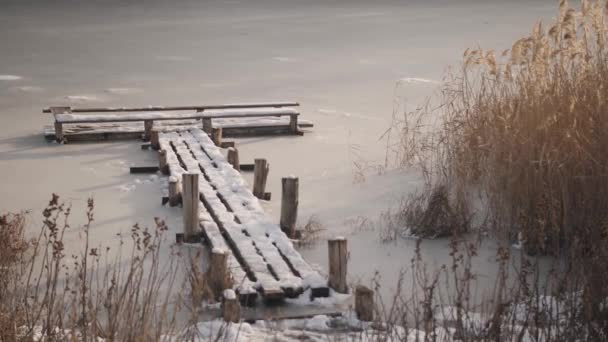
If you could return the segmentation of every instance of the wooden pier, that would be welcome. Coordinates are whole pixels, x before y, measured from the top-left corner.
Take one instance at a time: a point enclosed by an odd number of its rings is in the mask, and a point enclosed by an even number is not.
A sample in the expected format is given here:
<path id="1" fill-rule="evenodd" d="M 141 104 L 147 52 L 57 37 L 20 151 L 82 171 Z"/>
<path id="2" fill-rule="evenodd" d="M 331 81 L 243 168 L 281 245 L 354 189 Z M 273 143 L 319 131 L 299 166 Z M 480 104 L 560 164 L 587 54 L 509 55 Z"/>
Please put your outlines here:
<path id="1" fill-rule="evenodd" d="M 221 312 L 205 312 L 204 317 L 222 317 L 227 321 L 234 322 L 245 319 L 310 317 L 319 314 L 338 315 L 345 310 L 342 304 L 333 306 L 297 305 L 283 299 L 300 297 L 305 291 L 309 291 L 311 299 L 330 296 L 330 286 L 338 292 L 347 293 L 346 268 L 347 258 L 346 241 L 340 238 L 341 244 L 329 243 L 330 255 L 337 255 L 330 262 L 330 270 L 339 270 L 329 281 L 309 265 L 294 247 L 291 239 L 296 237 L 296 226 L 298 202 L 298 178 L 293 176 L 282 178 L 281 215 L 275 222 L 267 218 L 260 204 L 259 199 L 270 200 L 270 193 L 264 192 L 270 164 L 264 159 L 255 159 L 255 164 L 240 164 L 235 141 L 223 141 L 223 137 L 278 134 L 303 135 L 302 129 L 313 124 L 300 119 L 296 102 L 278 102 L 208 106 L 154 107 L 126 108 L 89 108 L 49 107 L 42 112 L 53 114 L 54 124 L 45 131 L 46 138 L 63 143 L 79 141 L 141 138 L 149 142 L 141 148 L 158 150 L 159 166 L 130 167 L 130 173 L 161 172 L 170 178 L 161 203 L 176 206 L 181 204 L 184 221 L 183 233 L 176 233 L 177 243 L 206 243 L 211 253 L 207 273 L 207 280 L 216 300 L 222 300 Z M 251 190 L 241 175 L 240 171 L 254 171 L 254 183 Z M 270 304 L 283 303 L 279 308 L 258 303 Z M 226 158 L 220 148 L 228 148 Z"/>
<path id="2" fill-rule="evenodd" d="M 302 128 L 308 128 L 314 126 L 311 122 L 299 119 L 300 113 L 296 108 L 300 105 L 295 102 L 270 102 L 260 103 L 170 107 L 160 106 L 121 108 L 73 108 L 64 106 L 44 108 L 42 113 L 51 113 L 54 118 L 54 124 L 45 127 L 44 134 L 47 139 L 67 142 L 143 138 L 148 141 L 152 130 L 167 132 L 179 130 L 191 127 L 198 127 L 210 134 L 214 128 L 222 128 L 222 136 L 231 137 L 239 136 L 282 135 L 299 135 L 303 134 Z"/>
<path id="3" fill-rule="evenodd" d="M 229 270 L 234 281 L 234 288 L 243 302 L 251 302 L 258 292 L 265 301 L 281 300 L 285 297 L 296 297 L 308 288 L 312 289 L 312 296 L 327 296 L 329 292 L 326 280 L 307 263 L 295 249 L 291 241 L 278 225 L 267 218 L 258 200 L 249 189 L 240 174 L 224 157 L 222 153 L 205 132 L 198 128 L 193 128 L 185 131 L 160 133 L 159 139 L 161 155 L 166 155 L 166 161 L 171 179 L 180 181 L 190 174 L 198 174 L 198 188 L 200 192 L 200 208 L 198 213 L 200 232 L 212 249 L 226 250 L 230 251 L 228 259 Z M 172 196 L 180 196 L 176 192 Z"/>

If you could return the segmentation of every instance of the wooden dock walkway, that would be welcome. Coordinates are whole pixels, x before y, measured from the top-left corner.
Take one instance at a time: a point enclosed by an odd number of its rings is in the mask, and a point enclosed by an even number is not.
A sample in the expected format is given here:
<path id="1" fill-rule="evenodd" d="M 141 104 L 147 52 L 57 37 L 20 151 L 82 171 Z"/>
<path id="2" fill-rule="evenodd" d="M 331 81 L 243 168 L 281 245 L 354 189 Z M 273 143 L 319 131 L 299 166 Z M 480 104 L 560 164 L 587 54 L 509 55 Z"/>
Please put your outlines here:
<path id="1" fill-rule="evenodd" d="M 224 157 L 221 151 L 203 130 L 195 127 L 187 130 L 159 133 L 159 141 L 160 149 L 165 151 L 170 176 L 173 181 L 181 181 L 183 173 L 192 173 L 199 174 L 198 183 L 200 194 L 199 226 L 202 234 L 211 248 L 229 250 L 228 264 L 234 283 L 234 289 L 240 296 L 241 300 L 250 303 L 258 292 L 264 300 L 279 300 L 285 297 L 296 297 L 309 288 L 313 296 L 329 296 L 327 281 L 305 261 L 295 249 L 291 241 L 278 225 L 270 221 L 266 216 L 258 200 L 253 194 L 241 176 Z"/>

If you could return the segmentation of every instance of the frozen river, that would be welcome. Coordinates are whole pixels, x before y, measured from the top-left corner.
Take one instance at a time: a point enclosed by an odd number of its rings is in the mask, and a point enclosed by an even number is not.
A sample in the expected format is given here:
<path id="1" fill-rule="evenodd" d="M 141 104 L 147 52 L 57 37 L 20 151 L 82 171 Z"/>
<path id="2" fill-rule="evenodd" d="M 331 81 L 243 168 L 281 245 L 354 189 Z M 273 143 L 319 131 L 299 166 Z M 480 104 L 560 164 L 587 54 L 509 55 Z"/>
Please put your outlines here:
<path id="1" fill-rule="evenodd" d="M 422 102 L 435 88 L 447 67 L 457 63 L 465 48 L 479 45 L 501 51 L 531 28 L 537 18 L 552 18 L 556 1 L 417 0 L 407 1 L 323 1 L 317 0 L 193 1 L 8 1 L 0 0 L 0 194 L 0 211 L 29 209 L 34 211 L 30 221 L 32 228 L 38 226 L 40 210 L 54 191 L 74 203 L 76 224 L 84 219 L 83 208 L 89 195 L 96 200 L 96 221 L 92 237 L 101 244 L 112 244 L 118 231 L 127 231 L 134 222 L 151 225 L 154 215 L 167 219 L 172 230 L 181 230 L 181 209 L 161 207 L 158 180 L 128 175 L 128 165 L 156 164 L 154 153 L 141 151 L 137 142 L 58 145 L 45 143 L 41 133 L 42 126 L 51 122 L 50 116 L 41 114 L 41 108 L 51 105 L 100 106 L 210 104 L 292 99 L 301 103 L 302 117 L 314 121 L 316 127 L 302 137 L 255 138 L 238 140 L 242 163 L 252 162 L 255 157 L 266 157 L 271 165 L 268 186 L 274 199 L 266 205 L 269 216 L 279 219 L 280 177 L 292 174 L 300 176 L 300 219 L 316 214 L 327 228 L 326 235 L 345 235 L 350 239 L 350 277 L 366 281 L 378 270 L 389 288 L 394 282 L 399 269 L 408 266 L 413 250 L 412 240 L 382 245 L 377 232 L 357 229 L 347 222 L 359 217 L 373 218 L 420 184 L 415 172 L 397 169 L 378 176 L 370 167 L 365 182 L 354 183 L 354 163 L 364 161 L 371 166 L 384 162 L 385 149 L 380 137 L 390 124 L 395 96 L 406 97 L 410 107 Z M 427 243 L 424 253 L 442 263 L 448 252 L 446 240 Z M 305 258 L 326 268 L 326 243 L 320 242 L 316 247 L 304 251 Z M 493 255 L 490 251 L 477 265 L 480 273 L 493 271 Z M 68 239 L 78 239 L 76 231 Z"/>

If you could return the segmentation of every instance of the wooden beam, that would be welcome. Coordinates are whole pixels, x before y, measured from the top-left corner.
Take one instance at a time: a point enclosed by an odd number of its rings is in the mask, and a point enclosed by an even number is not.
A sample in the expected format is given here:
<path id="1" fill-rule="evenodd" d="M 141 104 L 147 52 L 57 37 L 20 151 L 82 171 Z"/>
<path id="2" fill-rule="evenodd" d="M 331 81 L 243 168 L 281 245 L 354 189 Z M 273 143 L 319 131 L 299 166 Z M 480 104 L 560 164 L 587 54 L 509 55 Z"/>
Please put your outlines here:
<path id="1" fill-rule="evenodd" d="M 235 147 L 230 147 L 229 149 L 228 147 L 227 159 L 228 163 L 232 165 L 235 170 L 240 171 L 239 156 L 238 151 Z"/>
<path id="2" fill-rule="evenodd" d="M 227 289 L 223 291 L 222 310 L 222 316 L 225 322 L 239 323 L 240 319 L 240 305 L 235 292 L 231 289 Z"/>
<path id="3" fill-rule="evenodd" d="M 73 113 L 107 112 L 139 112 L 162 111 L 177 111 L 194 110 L 198 111 L 222 109 L 237 109 L 273 107 L 275 108 L 286 107 L 294 107 L 299 106 L 299 102 L 263 102 L 261 103 L 250 103 L 234 104 L 212 105 L 184 106 L 159 106 L 137 107 L 108 107 L 86 108 L 55 107 L 46 108 L 41 111 L 44 113 L 52 113 L 52 108 L 70 108 Z"/>
<path id="4" fill-rule="evenodd" d="M 159 171 L 159 167 L 157 166 L 144 166 L 142 167 L 130 167 L 130 173 L 133 174 L 151 173 L 155 173 Z"/>
<path id="5" fill-rule="evenodd" d="M 253 195 L 260 199 L 264 198 L 265 189 L 268 175 L 269 171 L 269 165 L 265 159 L 254 159 L 254 176 Z"/>
<path id="6" fill-rule="evenodd" d="M 295 238 L 297 216 L 298 210 L 299 182 L 298 178 L 294 176 L 289 176 L 291 177 L 282 178 L 282 191 L 281 214 L 280 225 L 282 230 L 291 238 Z"/>
<path id="7" fill-rule="evenodd" d="M 355 290 L 355 310 L 357 317 L 360 321 L 372 321 L 374 317 L 374 292 L 370 289 L 362 285 L 358 285 Z"/>
<path id="8" fill-rule="evenodd" d="M 187 241 L 194 236 L 197 235 L 197 231 L 199 226 L 199 205 L 200 201 L 199 188 L 199 174 L 195 173 L 184 173 L 182 176 L 182 193 L 183 213 L 184 233 L 186 242 Z"/>
<path id="9" fill-rule="evenodd" d="M 328 240 L 329 271 L 329 286 L 340 293 L 348 293 L 347 280 L 347 260 L 348 256 L 347 245 L 347 240 L 341 236 L 333 239 Z"/>

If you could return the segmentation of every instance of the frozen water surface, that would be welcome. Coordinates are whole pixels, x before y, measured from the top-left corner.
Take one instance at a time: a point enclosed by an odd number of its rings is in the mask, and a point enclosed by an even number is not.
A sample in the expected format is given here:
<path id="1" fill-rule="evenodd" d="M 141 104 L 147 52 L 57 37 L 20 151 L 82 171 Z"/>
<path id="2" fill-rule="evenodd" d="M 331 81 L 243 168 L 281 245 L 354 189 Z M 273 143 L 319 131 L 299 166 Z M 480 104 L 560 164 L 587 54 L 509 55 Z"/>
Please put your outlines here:
<path id="1" fill-rule="evenodd" d="M 353 280 L 368 281 L 378 269 L 388 292 L 396 280 L 399 268 L 407 268 L 415 242 L 407 240 L 388 245 L 380 243 L 377 232 L 361 229 L 351 223 L 362 217 L 374 217 L 421 184 L 414 171 L 391 171 L 383 175 L 368 174 L 364 183 L 353 183 L 353 163 L 357 157 L 372 163 L 382 163 L 385 149 L 379 138 L 389 125 L 395 95 L 407 98 L 409 106 L 415 106 L 434 90 L 433 80 L 440 80 L 448 65 L 456 63 L 466 47 L 479 45 L 500 51 L 528 31 L 537 18 L 552 18 L 555 1 L 445 0 L 378 1 L 342 0 L 327 1 L 259 0 L 236 2 L 187 0 L 176 2 L 158 1 L 31 1 L 17 0 L 0 2 L 0 70 L 24 76 L 41 91 L 31 95 L 32 87 L 20 92 L 11 91 L 20 77 L 0 74 L 0 92 L 0 211 L 31 209 L 30 229 L 38 227 L 41 209 L 54 191 L 73 203 L 73 224 L 83 221 L 87 197 L 95 197 L 96 219 L 91 237 L 100 244 L 115 244 L 117 232 L 128 232 L 134 222 L 151 226 L 154 217 L 166 218 L 172 234 L 181 230 L 181 208 L 160 207 L 161 184 L 136 184 L 137 177 L 129 175 L 128 165 L 158 165 L 154 152 L 141 150 L 137 141 L 58 145 L 46 143 L 41 136 L 42 125 L 50 123 L 50 116 L 41 114 L 41 108 L 51 105 L 107 106 L 178 105 L 277 100 L 300 101 L 302 117 L 315 122 L 315 128 L 302 137 L 254 138 L 237 140 L 242 163 L 252 163 L 257 156 L 267 158 L 271 166 L 267 189 L 273 193 L 272 201 L 264 204 L 268 216 L 278 222 L 281 177 L 293 174 L 300 178 L 300 219 L 316 214 L 327 228 L 326 236 L 342 235 L 349 239 L 350 256 L 349 273 Z M 445 262 L 449 252 L 446 240 L 424 243 L 423 252 L 434 263 Z M 327 246 L 323 243 L 302 253 L 309 262 L 327 267 Z M 494 270 L 490 246 L 476 264 L 477 271 L 491 275 Z M 76 232 L 67 238 L 77 242 Z M 65 245 L 77 249 L 77 243 Z"/>

